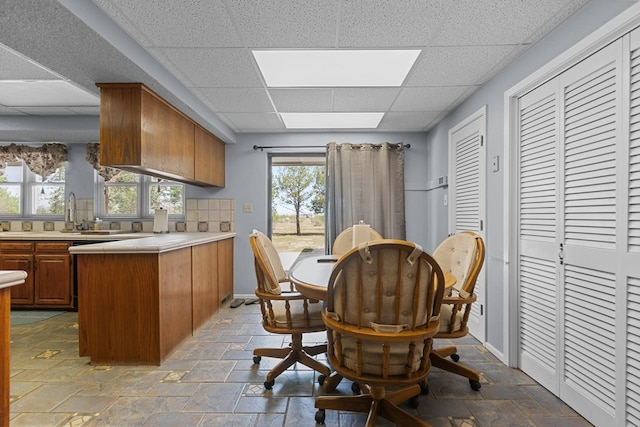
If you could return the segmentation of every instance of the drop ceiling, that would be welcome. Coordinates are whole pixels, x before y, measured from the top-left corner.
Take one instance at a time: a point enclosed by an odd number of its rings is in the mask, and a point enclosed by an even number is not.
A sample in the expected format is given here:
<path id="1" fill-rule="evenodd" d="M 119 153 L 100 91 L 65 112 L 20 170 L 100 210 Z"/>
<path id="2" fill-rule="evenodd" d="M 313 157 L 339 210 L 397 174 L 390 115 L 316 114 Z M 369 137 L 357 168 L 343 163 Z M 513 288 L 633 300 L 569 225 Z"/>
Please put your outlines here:
<path id="1" fill-rule="evenodd" d="M 288 132 L 280 113 L 378 112 L 384 114 L 375 132 L 426 132 L 522 53 L 584 5 L 589 0 L 394 0 L 143 0 L 4 0 L 0 6 L 0 141 L 40 141 L 85 142 L 98 139 L 99 93 L 96 82 L 142 82 L 226 142 L 235 142 L 237 134 L 252 132 Z M 331 49 L 350 50 L 373 49 L 419 49 L 418 58 L 400 87 L 268 87 L 251 52 L 276 49 Z"/>

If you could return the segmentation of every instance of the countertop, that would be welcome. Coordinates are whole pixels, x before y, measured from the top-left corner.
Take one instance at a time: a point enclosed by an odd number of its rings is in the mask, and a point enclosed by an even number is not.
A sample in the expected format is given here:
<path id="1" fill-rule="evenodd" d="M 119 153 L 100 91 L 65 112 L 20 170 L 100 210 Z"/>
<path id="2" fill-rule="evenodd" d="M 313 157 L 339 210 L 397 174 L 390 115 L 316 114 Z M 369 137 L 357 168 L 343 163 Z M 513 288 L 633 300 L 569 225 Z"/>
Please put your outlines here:
<path id="1" fill-rule="evenodd" d="M 87 245 L 73 246 L 68 251 L 73 254 L 96 254 L 159 253 L 167 252 L 179 249 L 226 239 L 235 237 L 236 233 L 232 232 L 221 232 L 217 233 L 197 232 L 192 233 L 180 232 L 161 234 L 135 233 L 138 238 L 125 238 L 125 240 L 111 241 Z M 102 236 L 85 236 L 91 238 L 87 240 L 98 240 L 94 237 L 101 237 L 120 238 L 129 235 L 118 234 L 120 235 Z"/>
<path id="2" fill-rule="evenodd" d="M 27 272 L 20 270 L 0 270 L 0 289 L 5 288 L 24 283 L 26 276 L 27 278 Z"/>
<path id="3" fill-rule="evenodd" d="M 28 232 L 22 231 L 4 231 L 0 233 L 0 240 L 35 240 L 44 241 L 48 240 L 69 241 L 114 241 L 130 239 L 138 239 L 146 237 L 157 236 L 157 234 L 151 233 L 136 232 L 112 234 L 80 234 L 80 232 L 41 231 L 32 231 Z"/>

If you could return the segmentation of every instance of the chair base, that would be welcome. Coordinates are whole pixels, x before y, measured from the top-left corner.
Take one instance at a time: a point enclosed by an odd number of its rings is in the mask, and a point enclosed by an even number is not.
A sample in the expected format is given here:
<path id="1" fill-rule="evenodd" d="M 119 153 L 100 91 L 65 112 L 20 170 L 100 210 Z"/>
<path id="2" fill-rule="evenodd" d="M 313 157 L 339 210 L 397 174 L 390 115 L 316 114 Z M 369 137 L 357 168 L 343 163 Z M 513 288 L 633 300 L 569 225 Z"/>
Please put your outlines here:
<path id="1" fill-rule="evenodd" d="M 430 353 L 430 359 L 432 366 L 434 366 L 452 373 L 468 378 L 473 389 L 476 390 L 480 388 L 479 384 L 480 376 L 478 372 L 468 367 L 459 364 L 451 360 L 447 359 L 447 357 L 457 354 L 457 350 L 455 346 L 441 347 L 443 348 L 433 349 Z M 477 389 L 473 386 L 477 383 Z"/>
<path id="2" fill-rule="evenodd" d="M 258 357 L 270 357 L 284 359 L 270 370 L 265 381 L 265 386 L 270 389 L 276 379 L 275 378 L 297 362 L 299 362 L 308 367 L 328 377 L 330 373 L 330 368 L 311 357 L 316 355 L 326 353 L 327 349 L 326 344 L 313 346 L 302 346 L 302 333 L 292 334 L 292 343 L 290 348 L 257 348 L 253 350 L 254 358 L 254 363 Z"/>
<path id="3" fill-rule="evenodd" d="M 370 386 L 362 384 L 361 386 L 365 394 L 357 396 L 321 396 L 316 398 L 315 407 L 319 409 L 316 415 L 316 421 L 320 423 L 324 423 L 324 410 L 329 409 L 364 413 L 368 413 L 366 426 L 371 427 L 375 426 L 377 417 L 380 416 L 400 426 L 418 426 L 429 427 L 428 423 L 404 411 L 397 406 L 400 403 L 415 397 L 420 394 L 420 386 L 416 384 L 402 389 L 387 393 L 384 387 L 380 386 Z"/>

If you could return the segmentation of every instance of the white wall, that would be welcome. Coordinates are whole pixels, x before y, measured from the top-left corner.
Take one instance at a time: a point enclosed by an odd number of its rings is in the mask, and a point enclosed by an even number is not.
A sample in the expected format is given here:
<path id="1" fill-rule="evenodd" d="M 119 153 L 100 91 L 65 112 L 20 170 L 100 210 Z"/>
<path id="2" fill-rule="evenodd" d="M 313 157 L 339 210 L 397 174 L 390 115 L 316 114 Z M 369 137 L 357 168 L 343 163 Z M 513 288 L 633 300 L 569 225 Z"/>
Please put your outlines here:
<path id="1" fill-rule="evenodd" d="M 579 11 L 541 41 L 532 47 L 513 63 L 490 81 L 427 134 L 428 165 L 433 165 L 427 179 L 434 179 L 439 165 L 447 165 L 447 155 L 448 131 L 483 106 L 487 105 L 487 163 L 495 156 L 500 156 L 500 163 L 504 165 L 504 92 L 578 42 L 583 38 L 630 6 L 637 2 L 633 0 L 592 0 Z M 505 288 L 513 284 L 503 283 L 503 273 L 505 266 L 503 251 L 504 196 L 503 192 L 504 168 L 495 173 L 487 164 L 487 213 L 486 236 L 487 254 L 485 262 L 485 270 L 487 274 L 487 294 L 486 298 L 487 326 L 486 342 L 492 350 L 500 355 L 506 354 L 504 336 L 508 319 L 503 318 L 505 302 L 503 298 Z M 428 198 L 427 217 L 445 218 L 441 226 L 446 228 L 446 217 L 442 217 L 442 208 L 439 194 L 433 193 Z M 431 247 L 436 242 L 429 239 L 427 247 Z"/>

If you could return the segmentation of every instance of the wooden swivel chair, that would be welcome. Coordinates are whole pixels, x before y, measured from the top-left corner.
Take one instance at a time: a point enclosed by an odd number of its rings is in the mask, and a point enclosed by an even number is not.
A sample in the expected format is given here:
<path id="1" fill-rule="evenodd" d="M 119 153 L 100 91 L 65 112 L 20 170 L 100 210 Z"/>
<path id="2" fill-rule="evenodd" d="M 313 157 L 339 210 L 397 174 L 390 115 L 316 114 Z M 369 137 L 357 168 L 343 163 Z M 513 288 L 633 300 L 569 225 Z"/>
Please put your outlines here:
<path id="1" fill-rule="evenodd" d="M 262 316 L 262 322 L 264 329 L 271 333 L 292 335 L 292 343 L 290 347 L 282 348 L 254 348 L 254 363 L 259 363 L 262 356 L 284 359 L 270 370 L 264 383 L 266 389 L 271 389 L 275 383 L 275 378 L 295 363 L 299 362 L 313 369 L 326 377 L 330 372 L 330 368 L 311 357 L 326 352 L 326 345 L 308 346 L 302 346 L 302 334 L 326 330 L 321 316 L 322 304 L 317 301 L 312 301 L 295 291 L 284 270 L 277 252 L 270 239 L 262 232 L 254 230 L 250 235 L 250 241 L 254 256 L 254 260 L 257 282 L 255 293 L 259 300 Z M 289 283 L 286 290 L 281 289 L 281 284 Z"/>
<path id="2" fill-rule="evenodd" d="M 474 290 L 479 273 L 484 263 L 485 251 L 484 241 L 481 236 L 473 232 L 466 231 L 448 237 L 436 248 L 433 255 L 443 270 L 455 276 L 457 280 L 450 294 L 444 297 L 440 318 L 440 328 L 435 338 L 453 339 L 465 336 L 468 332 L 467 324 L 471 311 L 472 303 L 477 300 Z M 476 391 L 481 388 L 479 372 L 457 363 L 459 358 L 455 345 L 434 349 L 431 354 L 431 365 L 468 378 L 471 388 Z M 447 359 L 448 355 L 452 360 Z"/>
<path id="3" fill-rule="evenodd" d="M 365 394 L 355 396 L 321 396 L 316 399 L 316 422 L 324 423 L 326 409 L 342 410 L 368 413 L 367 426 L 374 426 L 378 415 L 399 425 L 410 426 L 429 426 L 425 422 L 399 408 L 398 403 L 408 400 L 416 408 L 421 390 L 420 384 L 426 379 L 430 366 L 429 354 L 432 347 L 432 338 L 438 330 L 438 316 L 444 291 L 443 273 L 435 260 L 415 244 L 400 240 L 382 240 L 363 244 L 342 256 L 335 265 L 328 284 L 326 308 L 322 315 L 327 328 L 328 343 L 327 354 L 329 362 L 339 375 L 356 382 Z M 393 387 L 394 391 L 387 391 L 387 387 Z"/>
<path id="4" fill-rule="evenodd" d="M 332 248 L 332 255 L 342 255 L 349 251 L 352 247 L 353 241 L 353 227 L 348 227 L 339 234 L 334 241 Z M 370 230 L 370 241 L 383 239 L 383 236 L 377 231 L 372 228 Z"/>

